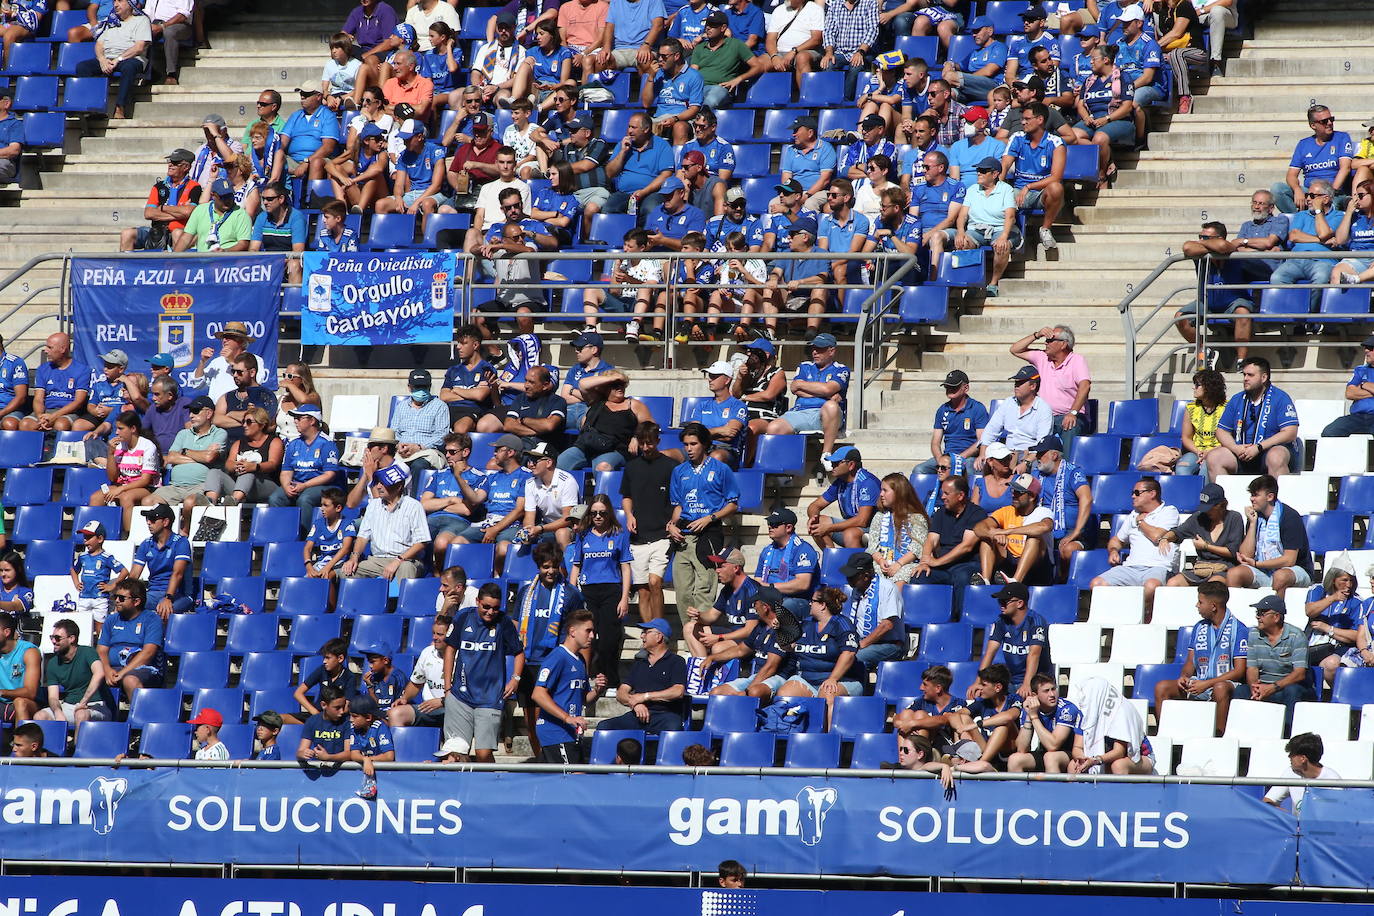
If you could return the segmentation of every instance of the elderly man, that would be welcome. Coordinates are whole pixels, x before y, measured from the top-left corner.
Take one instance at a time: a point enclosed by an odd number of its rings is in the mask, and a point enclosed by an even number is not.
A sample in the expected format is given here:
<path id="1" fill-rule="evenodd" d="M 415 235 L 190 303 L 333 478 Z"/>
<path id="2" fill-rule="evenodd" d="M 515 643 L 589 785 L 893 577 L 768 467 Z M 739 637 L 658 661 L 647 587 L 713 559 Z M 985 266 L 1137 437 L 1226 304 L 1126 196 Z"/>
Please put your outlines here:
<path id="1" fill-rule="evenodd" d="M 122 229 L 120 236 L 120 251 L 149 250 L 163 250 L 171 247 L 177 242 L 186 223 L 207 190 L 191 179 L 190 175 L 196 156 L 188 150 L 177 147 L 166 156 L 167 166 L 166 175 L 155 182 L 148 195 L 143 214 L 150 226 Z"/>
<path id="2" fill-rule="evenodd" d="M 211 347 L 202 348 L 197 365 L 185 384 L 187 388 L 204 388 L 207 395 L 215 401 L 236 387 L 236 381 L 230 370 L 236 360 L 257 339 L 250 335 L 246 324 L 240 321 L 228 321 L 214 336 L 220 339 L 221 345 L 218 353 Z M 260 385 L 266 380 L 266 364 L 259 366 L 256 383 Z"/>
<path id="3" fill-rule="evenodd" d="M 1154 591 L 1168 580 L 1176 546 L 1166 537 L 1180 522 L 1178 510 L 1162 502 L 1162 492 L 1158 481 L 1150 477 L 1141 477 L 1131 490 L 1132 512 L 1120 518 L 1115 534 L 1108 540 L 1108 559 L 1112 567 L 1092 580 L 1091 587 L 1120 586 L 1144 586 L 1146 608 L 1152 605 Z M 1130 551 L 1123 562 L 1122 549 Z"/>
<path id="4" fill-rule="evenodd" d="M 637 113 L 630 117 L 626 133 L 615 153 L 605 165 L 605 174 L 614 181 L 616 190 L 610 195 L 602 209 L 608 213 L 637 213 L 650 211 L 661 202 L 663 196 L 659 192 L 673 172 L 673 150 L 668 141 L 653 134 L 653 123 L 647 114 Z M 641 4 L 655 0 L 636 0 Z"/>
<path id="5" fill-rule="evenodd" d="M 1198 587 L 1197 608 L 1201 621 L 1193 626 L 1191 640 L 1184 641 L 1187 628 L 1180 628 L 1180 642 L 1189 646 L 1178 680 L 1160 680 L 1155 687 L 1155 708 L 1162 711 L 1165 700 L 1182 698 L 1215 702 L 1215 729 L 1218 734 L 1225 730 L 1230 704 L 1238 685 L 1247 682 L 1248 629 L 1236 619 L 1228 609 L 1230 590 L 1224 582 L 1206 581 Z"/>
<path id="6" fill-rule="evenodd" d="M 990 417 L 984 404 L 970 396 L 970 380 L 963 370 L 955 369 L 948 372 L 943 382 L 945 402 L 936 410 L 930 448 L 932 457 L 918 464 L 913 470 L 913 474 L 934 474 L 939 464 L 955 456 L 970 460 L 977 455 L 979 439 Z"/>
<path id="7" fill-rule="evenodd" d="M 210 199 L 198 205 L 192 212 L 174 246 L 175 252 L 185 252 L 193 249 L 198 253 L 247 251 L 251 243 L 252 221 L 245 210 L 235 202 L 233 187 L 228 180 L 221 178 L 216 180 L 210 189 Z"/>
<path id="8" fill-rule="evenodd" d="M 412 117 L 423 123 L 428 122 L 434 109 L 434 83 L 418 73 L 416 55 L 411 50 L 400 50 L 393 56 L 391 63 L 393 76 L 383 84 L 383 93 L 389 105 L 408 104 L 413 108 Z"/>
<path id="9" fill-rule="evenodd" d="M 1083 357 L 1074 351 L 1075 338 L 1071 327 L 1062 325 L 1046 326 L 1016 341 L 1010 348 L 1011 354 L 1031 364 L 1039 372 L 1041 396 L 1054 413 L 1053 430 L 1068 447 L 1074 438 L 1082 430 L 1085 419 L 1084 409 L 1091 390 L 1091 374 Z M 1033 349 L 1032 344 L 1037 340 L 1044 340 L 1044 349 Z"/>
<path id="10" fill-rule="evenodd" d="M 954 247 L 958 250 L 970 250 L 983 247 L 992 247 L 993 262 L 984 293 L 987 298 L 995 298 L 1000 293 L 1000 282 L 1009 264 L 1012 251 L 1021 247 L 1022 237 L 1017 222 L 1016 194 L 1011 186 L 1000 180 L 1000 161 L 990 156 L 977 162 L 975 184 L 966 190 L 955 217 Z M 987 144 L 1001 145 L 999 141 L 985 140 Z"/>
<path id="11" fill-rule="evenodd" d="M 152 40 L 163 42 L 164 85 L 173 86 L 178 85 L 181 50 L 194 46 L 195 36 L 192 23 L 194 12 L 194 3 L 190 0 L 148 0 L 141 12 L 150 20 Z"/>
<path id="12" fill-rule="evenodd" d="M 147 55 L 153 39 L 151 20 L 127 0 L 114 0 L 113 11 L 118 23 L 102 28 L 95 42 L 95 57 L 77 63 L 75 73 L 81 77 L 114 77 L 119 80 L 113 119 L 125 119 L 131 115 L 135 81 L 143 72 L 147 64 Z"/>
<path id="13" fill-rule="evenodd" d="M 1251 700 L 1281 704 L 1285 707 L 1285 731 L 1290 726 L 1296 703 L 1313 701 L 1317 698 L 1309 683 L 1309 671 L 1307 653 L 1307 636 L 1302 629 L 1285 621 L 1287 608 L 1284 599 L 1278 595 L 1267 595 L 1252 606 L 1256 611 L 1257 626 L 1249 629 L 1247 654 L 1246 677 Z"/>
<path id="14" fill-rule="evenodd" d="M 286 154 L 285 168 L 292 177 L 319 180 L 326 178 L 324 163 L 333 156 L 337 148 L 344 140 L 337 115 L 323 104 L 323 97 L 319 80 L 307 80 L 297 90 L 300 100 L 300 108 L 289 117 L 281 132 L 281 142 Z"/>
<path id="15" fill-rule="evenodd" d="M 1261 357 L 1249 357 L 1242 363 L 1242 390 L 1231 397 L 1217 426 L 1217 439 L 1220 446 L 1209 451 L 1205 457 L 1209 478 L 1231 473 L 1280 475 L 1302 471 L 1302 444 L 1299 438 L 1299 420 L 1295 405 L 1288 394 L 1271 383 L 1269 362 Z"/>
<path id="16" fill-rule="evenodd" d="M 643 622 L 641 635 L 644 651 L 637 655 L 628 675 L 617 689 L 617 700 L 630 710 L 625 713 L 602 721 L 597 729 L 642 729 L 651 734 L 682 730 L 690 707 L 686 699 L 687 667 L 686 660 L 672 650 L 672 631 L 666 620 L 656 619 Z"/>
<path id="17" fill-rule="evenodd" d="M 1317 180 L 1326 181 L 1329 190 L 1343 188 L 1349 176 L 1355 152 L 1355 145 L 1348 133 L 1334 130 L 1335 117 L 1326 105 L 1314 104 L 1307 111 L 1307 122 L 1313 133 L 1298 142 L 1291 157 L 1285 180 L 1274 184 L 1271 189 L 1275 204 L 1282 213 L 1291 214 L 1307 208 L 1307 195 Z"/>
<path id="18" fill-rule="evenodd" d="M 792 179 L 801 184 L 803 196 L 802 208 L 819 211 L 825 201 L 825 191 L 836 173 L 837 157 L 834 148 L 817 137 L 817 118 L 803 115 L 792 121 L 793 143 L 783 148 L 780 166 L 780 184 L 786 186 Z"/>
<path id="19" fill-rule="evenodd" d="M 1308 185 L 1304 199 L 1304 209 L 1291 218 L 1287 238 L 1292 252 L 1325 252 L 1341 248 L 1336 236 L 1348 214 L 1337 207 L 1332 183 L 1324 179 L 1315 179 Z M 1324 284 L 1330 281 L 1333 269 L 1339 262 L 1335 259 L 1285 259 L 1273 272 L 1270 279 L 1271 284 Z M 1308 311 L 1315 311 L 1319 308 L 1321 289 L 1310 292 Z"/>
<path id="20" fill-rule="evenodd" d="M 177 434 L 186 427 L 189 420 L 190 398 L 181 396 L 179 386 L 170 376 L 162 376 L 151 380 L 149 396 L 150 405 L 142 414 L 145 429 L 165 455 L 170 448 Z"/>
<path id="21" fill-rule="evenodd" d="M 545 366 L 534 366 L 528 370 L 522 390 L 504 413 L 503 431 L 522 437 L 526 449 L 532 449 L 541 443 L 556 451 L 559 437 L 565 425 L 568 406 L 565 400 L 555 392 L 552 375 Z"/>
<path id="22" fill-rule="evenodd" d="M 203 119 L 202 128 L 204 141 L 195 151 L 191 172 L 191 179 L 203 187 L 209 188 L 217 178 L 221 177 L 224 163 L 232 160 L 244 152 L 244 145 L 230 136 L 224 118 L 217 114 L 209 114 Z"/>
<path id="23" fill-rule="evenodd" d="M 61 431 L 72 430 L 74 421 L 83 413 L 89 398 L 91 371 L 71 355 L 71 337 L 63 332 L 56 332 L 46 337 L 45 348 L 46 360 L 38 366 L 34 376 L 31 415 L 19 422 L 19 430 Z"/>
<path id="24" fill-rule="evenodd" d="M 1051 434 L 1053 419 L 1052 409 L 1039 395 L 1042 380 L 1035 366 L 1023 366 L 1011 379 L 1013 383 L 1013 397 L 1000 400 L 979 439 L 979 452 L 974 464 L 975 470 L 982 471 L 988 447 L 995 442 L 1003 442 L 1014 454 L 1012 466 L 1017 467 L 1032 447 Z"/>
<path id="25" fill-rule="evenodd" d="M 144 507 L 162 504 L 181 506 L 180 526 L 183 537 L 189 537 L 191 532 L 192 511 L 205 491 L 204 484 L 212 468 L 221 465 L 228 446 L 228 433 L 213 423 L 215 413 L 214 404 L 208 397 L 198 396 L 189 406 L 190 426 L 178 432 L 170 448 L 163 456 L 163 462 L 171 468 L 168 483 L 159 487 L 143 500 Z"/>
<path id="26" fill-rule="evenodd" d="M 403 493 L 408 477 L 399 466 L 391 465 L 378 470 L 373 479 L 373 498 L 368 501 L 353 547 L 352 554 L 342 568 L 343 575 L 350 577 L 380 577 L 388 580 L 419 577 L 423 571 L 421 559 L 428 545 L 429 535 L 424 512 L 417 500 Z M 362 555 L 370 549 L 370 555 L 364 560 Z"/>

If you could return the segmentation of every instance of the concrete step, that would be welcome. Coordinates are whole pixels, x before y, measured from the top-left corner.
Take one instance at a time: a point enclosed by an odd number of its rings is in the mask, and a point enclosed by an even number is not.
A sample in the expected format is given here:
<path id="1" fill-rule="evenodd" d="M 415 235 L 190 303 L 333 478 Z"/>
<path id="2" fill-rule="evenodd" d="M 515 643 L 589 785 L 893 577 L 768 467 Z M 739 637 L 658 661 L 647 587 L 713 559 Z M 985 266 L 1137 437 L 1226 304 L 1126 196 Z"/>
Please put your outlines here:
<path id="1" fill-rule="evenodd" d="M 1374 74 L 1374 63 L 1364 54 L 1351 54 L 1327 58 L 1315 57 L 1294 58 L 1286 56 L 1251 56 L 1243 53 L 1238 57 L 1227 62 L 1225 78 L 1212 80 L 1212 85 L 1217 86 L 1247 79 L 1276 78 L 1283 81 L 1306 82 L 1317 80 L 1327 82 L 1350 76 L 1365 76 Z"/>

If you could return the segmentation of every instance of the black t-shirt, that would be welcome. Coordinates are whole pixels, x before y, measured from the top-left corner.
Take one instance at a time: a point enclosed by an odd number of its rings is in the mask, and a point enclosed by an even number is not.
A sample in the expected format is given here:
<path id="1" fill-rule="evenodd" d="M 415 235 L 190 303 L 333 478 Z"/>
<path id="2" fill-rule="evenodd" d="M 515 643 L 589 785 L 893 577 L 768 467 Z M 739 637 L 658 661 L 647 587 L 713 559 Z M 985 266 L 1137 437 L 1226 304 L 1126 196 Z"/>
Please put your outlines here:
<path id="1" fill-rule="evenodd" d="M 673 652 L 668 652 L 655 664 L 651 665 L 647 657 L 636 658 L 625 682 L 633 693 L 644 693 L 664 691 L 675 685 L 687 685 L 687 666 L 683 657 Z M 687 699 L 684 691 L 683 697 L 673 701 L 650 701 L 645 704 L 653 712 L 663 711 L 685 716 Z"/>
<path id="2" fill-rule="evenodd" d="M 667 538 L 666 526 L 671 514 L 671 504 L 669 498 L 669 487 L 671 475 L 678 462 L 660 453 L 656 453 L 651 461 L 639 455 L 630 459 L 625 466 L 621 480 L 620 495 L 631 499 L 638 529 L 631 537 L 631 544 L 646 544 Z"/>
<path id="3" fill-rule="evenodd" d="M 1204 45 L 1203 34 L 1203 27 L 1197 12 L 1191 2 L 1182 2 L 1160 13 L 1160 24 L 1161 34 L 1166 34 L 1174 29 L 1177 18 L 1187 19 L 1186 34 L 1188 38 L 1188 47 L 1202 49 Z"/>
<path id="4" fill-rule="evenodd" d="M 938 535 L 939 541 L 935 551 L 935 557 L 942 557 L 960 544 L 966 531 L 971 529 L 979 522 L 988 517 L 987 513 L 979 506 L 969 502 L 960 516 L 954 517 L 943 507 L 936 510 L 930 517 L 930 532 Z M 969 555 L 969 559 L 977 559 L 977 554 L 975 550 Z"/>

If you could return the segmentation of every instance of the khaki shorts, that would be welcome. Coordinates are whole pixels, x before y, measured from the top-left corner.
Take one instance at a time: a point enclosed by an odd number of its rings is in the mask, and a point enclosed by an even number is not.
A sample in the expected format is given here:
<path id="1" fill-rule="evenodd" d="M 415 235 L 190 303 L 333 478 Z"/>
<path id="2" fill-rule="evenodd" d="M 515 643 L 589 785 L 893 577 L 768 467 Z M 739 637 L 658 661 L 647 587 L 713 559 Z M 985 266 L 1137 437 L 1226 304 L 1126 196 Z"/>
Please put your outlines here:
<path id="1" fill-rule="evenodd" d="M 637 66 L 637 55 L 639 48 L 635 47 L 615 49 L 612 53 L 612 67 L 615 69 L 622 69 L 630 67 Z"/>
<path id="2" fill-rule="evenodd" d="M 203 483 L 190 485 L 166 485 L 156 488 L 152 495 L 156 498 L 160 499 L 173 506 L 181 504 L 188 496 L 204 492 Z"/>
<path id="3" fill-rule="evenodd" d="M 651 576 L 663 580 L 669 561 L 670 541 L 665 538 L 648 544 L 631 545 L 632 559 L 631 563 L 632 585 L 647 585 Z"/>

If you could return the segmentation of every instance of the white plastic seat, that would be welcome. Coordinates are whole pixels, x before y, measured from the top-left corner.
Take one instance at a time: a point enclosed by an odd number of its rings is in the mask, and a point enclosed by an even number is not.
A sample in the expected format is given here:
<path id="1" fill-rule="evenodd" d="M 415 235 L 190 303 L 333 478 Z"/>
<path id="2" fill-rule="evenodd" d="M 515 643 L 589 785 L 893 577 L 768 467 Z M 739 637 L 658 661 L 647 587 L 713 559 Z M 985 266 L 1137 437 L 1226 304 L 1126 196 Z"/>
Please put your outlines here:
<path id="1" fill-rule="evenodd" d="M 1174 631 L 1180 627 L 1195 625 L 1199 619 L 1196 605 L 1197 599 L 1197 588 L 1192 586 L 1174 587 L 1165 586 L 1155 590 L 1151 623 L 1164 626 Z"/>
<path id="2" fill-rule="evenodd" d="M 79 592 L 69 575 L 40 575 L 33 578 L 33 612 L 42 614 L 50 612 L 54 603 L 68 598 L 75 600 Z M 46 628 L 43 632 L 45 638 L 48 634 Z"/>
<path id="3" fill-rule="evenodd" d="M 1076 664 L 1094 664 L 1101 661 L 1101 627 L 1090 623 L 1075 623 L 1071 624 L 1050 624 L 1049 629 L 1049 639 L 1053 658 L 1058 665 L 1071 667 Z"/>
<path id="4" fill-rule="evenodd" d="M 1214 777 L 1233 777 L 1239 774 L 1239 743 L 1233 738 L 1205 738 L 1185 738 L 1182 743 L 1182 752 L 1178 769 L 1178 775 L 1183 776 L 1188 775 Z"/>
<path id="5" fill-rule="evenodd" d="M 1290 736 L 1311 732 L 1319 735 L 1325 740 L 1346 740 L 1350 738 L 1351 722 L 1351 708 L 1349 704 L 1321 702 L 1300 702 L 1295 705 Z M 1374 739 L 1373 734 L 1369 738 Z"/>
<path id="6" fill-rule="evenodd" d="M 1215 730 L 1216 706 L 1211 701 L 1181 700 L 1165 700 L 1159 716 L 1159 732 L 1169 736 L 1177 741 L 1197 737 L 1213 737 Z"/>
<path id="7" fill-rule="evenodd" d="M 1362 706 L 1360 713 L 1359 738 L 1366 741 L 1374 740 L 1374 704 Z"/>
<path id="8" fill-rule="evenodd" d="M 1140 624 L 1143 620 L 1144 590 L 1143 586 L 1108 586 L 1092 588 L 1091 592 L 1088 622 L 1106 627 Z"/>
<path id="9" fill-rule="evenodd" d="M 1118 626 L 1113 629 L 1112 646 L 1109 660 L 1131 669 L 1140 664 L 1155 664 L 1167 661 L 1167 639 L 1170 628 L 1157 624 L 1137 624 L 1126 626 Z"/>
<path id="10" fill-rule="evenodd" d="M 1294 406 L 1298 415 L 1300 430 L 1308 430 L 1313 435 L 1304 438 L 1313 438 L 1333 421 L 1345 414 L 1346 404 L 1342 399 L 1294 399 Z"/>
<path id="11" fill-rule="evenodd" d="M 1369 780 L 1374 774 L 1374 741 L 1327 741 L 1323 739 L 1322 763 L 1331 767 L 1345 780 Z"/>
<path id="12" fill-rule="evenodd" d="M 139 543 L 132 540 L 107 540 L 103 549 L 127 568 L 132 565 L 134 551 Z M 139 513 L 135 513 L 134 519 L 140 519 Z M 146 532 L 146 521 L 144 527 Z"/>
<path id="13" fill-rule="evenodd" d="M 1330 476 L 1316 471 L 1297 475 L 1286 475 L 1280 483 L 1280 500 L 1302 514 L 1315 514 L 1327 511 L 1329 500 Z"/>
<path id="14" fill-rule="evenodd" d="M 1272 588 L 1231 588 L 1228 608 L 1234 617 L 1244 625 L 1248 627 L 1255 627 L 1257 623 L 1257 613 L 1252 606 L 1262 599 L 1275 593 Z"/>
<path id="15" fill-rule="evenodd" d="M 368 430 L 379 425 L 380 399 L 378 395 L 336 395 L 332 398 L 328 423 L 332 431 L 345 432 L 360 430 Z"/>
<path id="16" fill-rule="evenodd" d="M 1243 515 L 1246 507 L 1250 505 L 1248 487 L 1254 476 L 1250 475 L 1219 475 L 1214 480 L 1224 491 L 1230 509 L 1239 512 Z M 1284 487 L 1280 486 L 1281 492 L 1285 496 Z"/>
<path id="17" fill-rule="evenodd" d="M 1293 776 L 1285 746 L 1287 741 L 1281 739 L 1267 739 L 1253 743 L 1251 747 L 1246 776 L 1253 778 L 1284 778 Z"/>
<path id="18" fill-rule="evenodd" d="M 1334 438 L 1318 438 L 1316 442 L 1313 473 L 1319 473 L 1331 476 L 1342 476 L 1363 474 L 1368 471 L 1370 442 L 1373 437 L 1366 435 Z"/>
<path id="19" fill-rule="evenodd" d="M 1155 774 L 1160 775 L 1172 775 L 1174 751 L 1177 746 L 1177 742 L 1169 736 L 1159 735 L 1161 736 L 1150 736 L 1149 740 L 1155 757 Z"/>
<path id="20" fill-rule="evenodd" d="M 1119 692 L 1122 688 L 1124 670 L 1122 665 L 1111 662 L 1095 663 L 1075 664 L 1069 669 L 1068 680 L 1067 697 L 1072 698 L 1075 693 L 1075 687 L 1090 678 L 1101 678 L 1115 687 Z"/>
<path id="21" fill-rule="evenodd" d="M 1282 739 L 1285 710 L 1281 704 L 1241 699 L 1233 699 L 1229 711 L 1224 736 L 1235 740 L 1243 746 L 1249 746 L 1257 741 L 1269 739 Z"/>

